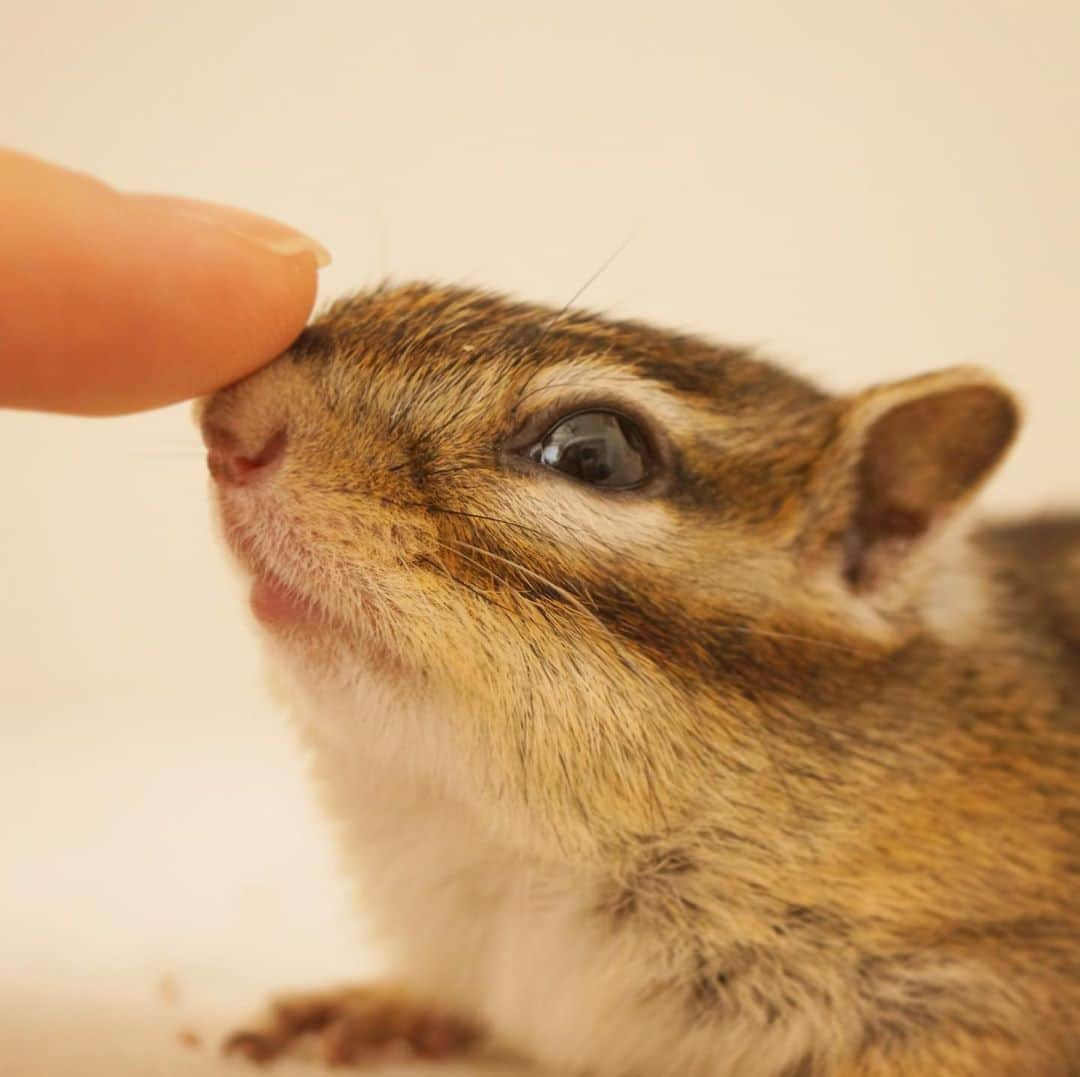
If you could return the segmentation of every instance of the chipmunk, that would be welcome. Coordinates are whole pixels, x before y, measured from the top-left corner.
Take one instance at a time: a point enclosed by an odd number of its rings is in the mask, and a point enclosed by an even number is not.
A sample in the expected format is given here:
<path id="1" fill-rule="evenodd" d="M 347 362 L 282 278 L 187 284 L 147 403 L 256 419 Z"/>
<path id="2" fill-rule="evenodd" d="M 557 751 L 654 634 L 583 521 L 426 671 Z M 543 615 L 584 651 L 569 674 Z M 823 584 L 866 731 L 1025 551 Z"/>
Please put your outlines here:
<path id="1" fill-rule="evenodd" d="M 392 1040 L 426 1056 L 515 1057 L 526 1072 L 617 1077 L 1063 1077 L 1080 1073 L 1080 795 L 1080 515 L 972 528 L 967 506 L 1014 442 L 1021 416 L 1012 394 L 979 368 L 954 368 L 839 398 L 747 352 L 639 324 L 529 305 L 484 292 L 418 283 L 381 287 L 334 304 L 276 362 L 206 401 L 200 414 L 225 535 L 252 578 L 252 603 L 361 899 L 393 958 L 394 981 L 287 1000 L 227 1046 L 260 1061 L 314 1038 L 330 1063 L 361 1062 Z"/>

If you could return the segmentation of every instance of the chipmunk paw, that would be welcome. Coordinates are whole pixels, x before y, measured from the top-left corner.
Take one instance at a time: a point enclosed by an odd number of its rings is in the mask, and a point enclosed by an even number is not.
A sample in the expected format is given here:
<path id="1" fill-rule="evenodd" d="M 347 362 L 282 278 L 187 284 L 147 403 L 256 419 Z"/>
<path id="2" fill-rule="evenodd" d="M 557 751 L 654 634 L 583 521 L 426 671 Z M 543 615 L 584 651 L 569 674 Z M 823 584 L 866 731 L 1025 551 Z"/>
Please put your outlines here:
<path id="1" fill-rule="evenodd" d="M 416 1002 L 394 987 L 372 985 L 315 993 L 284 996 L 272 1003 L 267 1018 L 253 1027 L 237 1031 L 226 1039 L 222 1047 L 225 1054 L 238 1055 L 263 1065 L 312 1041 L 323 1062 L 333 1067 L 385 1061 L 395 1056 L 410 1055 L 431 1058 L 443 1058 L 466 1053 L 483 1039 L 479 1026 L 429 1005 Z"/>

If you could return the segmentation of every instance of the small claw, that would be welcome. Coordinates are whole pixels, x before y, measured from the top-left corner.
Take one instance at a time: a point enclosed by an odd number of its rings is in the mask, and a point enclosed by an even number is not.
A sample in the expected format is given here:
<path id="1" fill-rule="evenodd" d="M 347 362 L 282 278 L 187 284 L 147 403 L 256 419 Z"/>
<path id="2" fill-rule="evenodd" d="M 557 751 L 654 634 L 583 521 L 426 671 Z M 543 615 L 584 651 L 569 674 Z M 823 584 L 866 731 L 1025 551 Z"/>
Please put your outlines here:
<path id="1" fill-rule="evenodd" d="M 226 1055 L 240 1055 L 257 1064 L 264 1065 L 274 1059 L 282 1051 L 280 1042 L 268 1034 L 250 1030 L 243 1030 L 230 1035 L 222 1044 L 222 1053 Z"/>

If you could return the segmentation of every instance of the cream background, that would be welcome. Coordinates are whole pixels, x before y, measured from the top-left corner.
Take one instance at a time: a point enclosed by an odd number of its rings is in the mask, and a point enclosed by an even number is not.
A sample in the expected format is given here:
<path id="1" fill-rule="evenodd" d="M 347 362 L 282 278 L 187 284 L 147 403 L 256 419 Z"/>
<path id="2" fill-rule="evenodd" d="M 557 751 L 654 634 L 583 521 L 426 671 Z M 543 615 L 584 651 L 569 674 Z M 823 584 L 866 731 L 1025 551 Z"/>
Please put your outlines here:
<path id="1" fill-rule="evenodd" d="M 587 304 L 760 344 L 838 389 L 960 361 L 992 366 L 1026 399 L 1030 428 L 987 500 L 1007 509 L 1067 501 L 1077 493 L 1080 309 L 1080 7 L 1068 0 L 830 0 L 638 4 L 188 2 L 6 3 L 0 11 L 0 142 L 99 174 L 122 188 L 172 191 L 245 205 L 303 226 L 332 246 L 336 262 L 322 277 L 324 298 L 373 280 L 384 270 L 482 283 L 562 304 L 629 235 L 629 245 L 584 296 Z M 203 464 L 185 407 L 110 422 L 0 413 L 4 500 L 0 523 L 0 1072 L 24 1075 L 209 1073 L 221 1064 L 174 1042 L 184 1026 L 211 1038 L 268 989 L 361 974 L 376 958 L 349 922 L 327 839 L 306 796 L 301 763 L 281 719 L 264 698 L 242 598 L 209 531 Z M 167 1004 L 156 984 L 164 974 L 176 979 L 181 1001 Z"/>

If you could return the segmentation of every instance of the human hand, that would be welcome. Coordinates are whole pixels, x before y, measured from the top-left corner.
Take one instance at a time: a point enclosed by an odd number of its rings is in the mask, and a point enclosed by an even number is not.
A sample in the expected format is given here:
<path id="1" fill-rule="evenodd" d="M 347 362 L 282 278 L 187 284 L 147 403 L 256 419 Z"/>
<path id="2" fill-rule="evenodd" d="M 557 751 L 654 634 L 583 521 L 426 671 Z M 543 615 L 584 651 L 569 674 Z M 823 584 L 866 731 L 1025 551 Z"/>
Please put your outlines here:
<path id="1" fill-rule="evenodd" d="M 330 261 L 324 249 L 308 237 L 272 220 L 223 206 L 161 196 L 121 194 L 92 178 L 8 151 L 0 152 L 0 406 L 105 415 L 154 407 L 210 392 L 270 361 L 300 333 L 315 301 L 317 269 Z"/>

